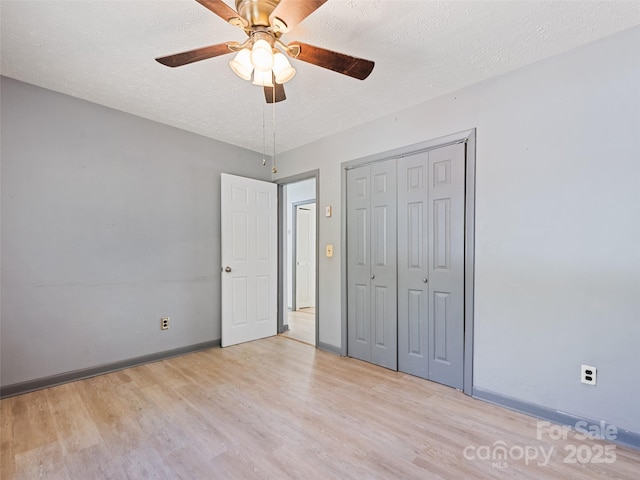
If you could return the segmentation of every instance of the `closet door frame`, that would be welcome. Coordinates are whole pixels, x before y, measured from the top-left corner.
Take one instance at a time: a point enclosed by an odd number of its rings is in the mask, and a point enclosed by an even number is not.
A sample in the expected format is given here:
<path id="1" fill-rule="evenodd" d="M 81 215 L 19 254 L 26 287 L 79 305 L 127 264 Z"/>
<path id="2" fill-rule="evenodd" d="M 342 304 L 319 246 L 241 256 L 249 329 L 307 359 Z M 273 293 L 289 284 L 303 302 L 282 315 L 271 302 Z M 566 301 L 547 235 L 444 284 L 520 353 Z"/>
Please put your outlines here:
<path id="1" fill-rule="evenodd" d="M 463 392 L 468 395 L 472 395 L 473 383 L 473 336 L 474 314 L 474 271 L 475 259 L 474 255 L 475 235 L 475 194 L 476 128 L 468 130 L 383 152 L 341 163 L 341 242 L 342 252 L 347 250 L 347 171 L 358 166 L 375 163 L 385 160 L 398 159 L 421 152 L 435 149 L 453 144 L 466 143 L 465 168 L 465 249 L 464 267 L 465 271 L 464 286 L 465 290 L 464 297 L 464 369 Z M 341 267 L 341 328 L 342 332 L 341 354 L 347 356 L 347 267 L 346 256 L 343 256 Z"/>

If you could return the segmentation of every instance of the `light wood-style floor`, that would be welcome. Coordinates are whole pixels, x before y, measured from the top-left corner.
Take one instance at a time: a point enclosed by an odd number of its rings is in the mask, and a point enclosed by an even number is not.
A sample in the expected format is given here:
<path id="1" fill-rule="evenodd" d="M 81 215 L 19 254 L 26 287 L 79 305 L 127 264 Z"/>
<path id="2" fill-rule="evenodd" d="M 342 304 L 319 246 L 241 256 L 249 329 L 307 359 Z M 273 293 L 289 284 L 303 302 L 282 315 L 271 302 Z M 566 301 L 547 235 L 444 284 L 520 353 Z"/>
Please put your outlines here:
<path id="1" fill-rule="evenodd" d="M 567 445 L 585 445 L 590 452 L 606 446 L 606 442 L 578 441 L 570 434 L 568 440 L 551 440 L 548 435 L 536 438 L 536 419 L 471 398 L 453 389 L 348 358 L 343 358 L 279 336 L 223 349 L 216 348 L 1 400 L 1 479 L 208 479 L 435 479 L 506 478 L 547 479 L 638 479 L 640 452 L 614 445 L 614 463 L 563 463 L 568 456 Z M 531 461 L 510 457 L 499 465 L 477 458 L 485 448 L 492 448 L 500 441 L 516 456 L 529 447 L 552 452 L 550 462 L 544 465 L 542 455 Z"/>
<path id="2" fill-rule="evenodd" d="M 306 308 L 296 311 L 288 312 L 288 323 L 289 329 L 282 334 L 283 336 L 316 346 L 315 312 L 315 308 Z"/>

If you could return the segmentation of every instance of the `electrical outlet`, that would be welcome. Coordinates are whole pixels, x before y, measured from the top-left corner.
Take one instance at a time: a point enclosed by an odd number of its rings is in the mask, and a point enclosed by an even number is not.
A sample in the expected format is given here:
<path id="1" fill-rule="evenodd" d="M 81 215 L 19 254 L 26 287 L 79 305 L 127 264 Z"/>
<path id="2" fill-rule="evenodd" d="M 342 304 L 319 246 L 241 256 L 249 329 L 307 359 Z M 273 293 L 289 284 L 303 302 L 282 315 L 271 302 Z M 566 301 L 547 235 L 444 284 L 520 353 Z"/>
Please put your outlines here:
<path id="1" fill-rule="evenodd" d="M 596 385 L 596 377 L 597 371 L 596 367 L 591 366 L 582 364 L 581 367 L 581 379 L 580 377 L 581 382 L 590 385 Z"/>
<path id="2" fill-rule="evenodd" d="M 168 317 L 162 317 L 161 320 L 161 329 L 164 330 L 168 330 L 170 325 L 170 318 Z"/>

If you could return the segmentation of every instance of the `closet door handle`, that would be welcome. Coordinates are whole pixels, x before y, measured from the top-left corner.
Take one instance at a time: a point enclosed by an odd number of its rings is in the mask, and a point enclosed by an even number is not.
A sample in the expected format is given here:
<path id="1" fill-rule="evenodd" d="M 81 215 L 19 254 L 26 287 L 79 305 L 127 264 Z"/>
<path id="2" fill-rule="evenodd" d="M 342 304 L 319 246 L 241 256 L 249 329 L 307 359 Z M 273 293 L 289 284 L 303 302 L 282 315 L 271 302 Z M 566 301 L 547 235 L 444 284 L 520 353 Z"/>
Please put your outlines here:
<path id="1" fill-rule="evenodd" d="M 375 280 L 375 276 L 373 273 L 371 276 L 372 281 L 374 278 Z"/>
<path id="2" fill-rule="evenodd" d="M 428 281 L 429 280 L 425 277 L 423 280 L 424 283 L 427 283 Z"/>

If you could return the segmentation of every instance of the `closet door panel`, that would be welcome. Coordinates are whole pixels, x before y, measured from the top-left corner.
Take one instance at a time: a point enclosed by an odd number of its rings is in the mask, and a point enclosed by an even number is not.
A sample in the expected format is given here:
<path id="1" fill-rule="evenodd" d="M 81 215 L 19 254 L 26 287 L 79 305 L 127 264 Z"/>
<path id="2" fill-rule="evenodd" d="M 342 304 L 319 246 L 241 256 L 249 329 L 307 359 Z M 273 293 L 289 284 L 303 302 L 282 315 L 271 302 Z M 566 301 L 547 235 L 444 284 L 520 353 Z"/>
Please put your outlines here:
<path id="1" fill-rule="evenodd" d="M 429 357 L 428 326 L 429 297 L 427 277 L 428 271 L 428 254 L 427 250 L 429 221 L 428 194 L 429 173 L 428 166 L 428 153 L 424 152 L 401 159 L 398 163 L 398 285 L 398 370 L 428 379 L 428 361 Z"/>
<path id="2" fill-rule="evenodd" d="M 430 212 L 428 240 L 429 316 L 429 379 L 457 388 L 463 389 L 464 349 L 464 220 L 465 144 L 457 144 L 430 151 L 428 167 L 430 178 L 428 200 L 428 208 Z"/>
<path id="3" fill-rule="evenodd" d="M 397 190 L 396 161 L 393 159 L 371 165 L 371 209 L 372 213 L 371 258 L 372 312 L 372 336 L 374 340 L 371 353 L 371 362 L 392 369 L 397 371 L 397 242 L 396 238 L 397 220 L 397 201 L 396 194 Z"/>
<path id="4" fill-rule="evenodd" d="M 348 355 L 365 361 L 371 361 L 371 297 L 370 260 L 371 256 L 370 195 L 370 170 L 367 166 L 347 171 L 347 284 L 348 318 L 347 322 L 348 338 Z"/>

